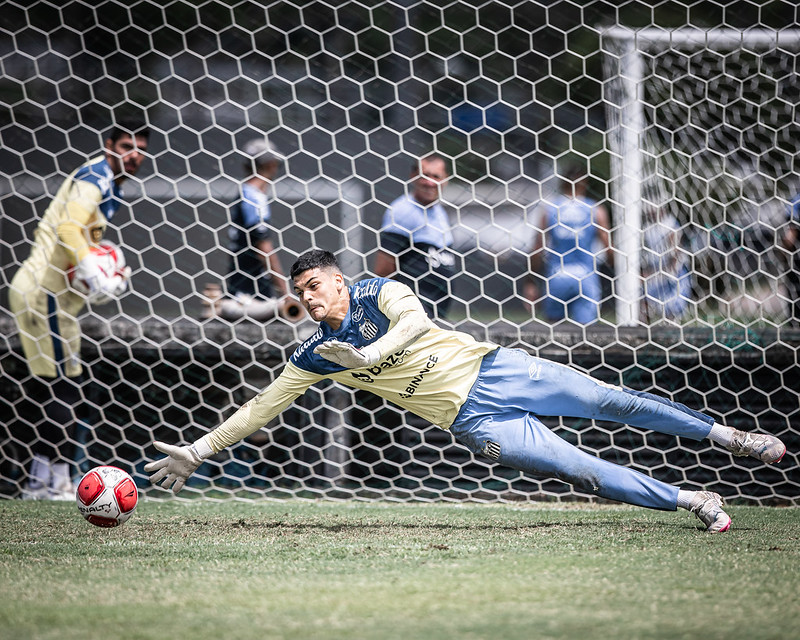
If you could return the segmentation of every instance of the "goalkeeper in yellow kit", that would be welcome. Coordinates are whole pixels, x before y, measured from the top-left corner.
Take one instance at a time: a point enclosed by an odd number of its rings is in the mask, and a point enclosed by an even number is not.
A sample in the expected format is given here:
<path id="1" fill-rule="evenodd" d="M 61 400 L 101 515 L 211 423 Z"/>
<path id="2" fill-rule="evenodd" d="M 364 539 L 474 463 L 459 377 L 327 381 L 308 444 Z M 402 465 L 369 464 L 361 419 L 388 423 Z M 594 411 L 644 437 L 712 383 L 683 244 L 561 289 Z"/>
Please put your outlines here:
<path id="1" fill-rule="evenodd" d="M 9 290 L 9 303 L 19 331 L 19 337 L 31 376 L 23 384 L 26 411 L 20 416 L 35 432 L 28 480 L 23 489 L 22 498 L 74 500 L 69 461 L 73 458 L 74 411 L 81 399 L 80 331 L 77 317 L 86 303 L 101 304 L 116 298 L 126 289 L 129 270 L 122 274 L 107 274 L 99 267 L 97 255 L 89 250 L 103 239 L 108 222 L 122 205 L 121 183 L 138 172 L 144 159 L 150 133 L 144 123 L 119 121 L 105 141 L 103 153 L 89 160 L 69 175 L 59 189 L 36 228 L 31 253 L 14 275 Z M 70 285 L 69 272 L 74 267 L 74 281 L 86 284 L 82 292 Z"/>
<path id="2" fill-rule="evenodd" d="M 655 509 L 674 510 L 680 507 L 693 511 L 711 534 L 728 530 L 732 521 L 722 508 L 722 498 L 716 493 L 681 489 L 585 453 L 553 433 L 537 416 L 564 416 L 616 421 L 696 440 L 708 438 L 738 455 L 749 455 L 767 463 L 779 462 L 787 448 L 774 436 L 740 431 L 715 423 L 712 418 L 660 397 L 607 384 L 565 366 L 532 356 L 523 351 L 477 341 L 465 333 L 441 329 L 431 322 L 418 299 L 406 285 L 384 278 L 366 279 L 348 287 L 332 253 L 315 249 L 300 256 L 290 271 L 295 291 L 311 317 L 321 324 L 318 330 L 297 349 L 279 377 L 215 430 L 185 447 L 156 442 L 155 447 L 168 456 L 144 466 L 152 481 L 177 492 L 204 459 L 250 435 L 284 410 L 313 383 L 327 379 L 372 392 L 450 432 L 471 451 L 518 470 L 558 478 L 596 496 Z"/>

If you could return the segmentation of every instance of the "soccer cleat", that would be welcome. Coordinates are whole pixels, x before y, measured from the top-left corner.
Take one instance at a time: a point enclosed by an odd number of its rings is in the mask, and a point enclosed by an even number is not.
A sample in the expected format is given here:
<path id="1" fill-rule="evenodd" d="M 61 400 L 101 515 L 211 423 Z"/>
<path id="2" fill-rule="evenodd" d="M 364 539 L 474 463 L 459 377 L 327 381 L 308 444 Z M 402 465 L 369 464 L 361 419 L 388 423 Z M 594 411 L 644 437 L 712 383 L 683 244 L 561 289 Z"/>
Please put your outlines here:
<path id="1" fill-rule="evenodd" d="M 705 491 L 698 491 L 692 499 L 689 510 L 693 513 L 701 520 L 706 527 L 707 533 L 721 533 L 729 530 L 731 523 L 731 519 L 722 509 L 723 501 L 722 497 L 716 493 Z"/>
<path id="2" fill-rule="evenodd" d="M 736 456 L 748 456 L 753 457 L 767 464 L 780 462 L 786 452 L 786 447 L 781 440 L 774 436 L 767 434 L 756 434 L 739 430 L 734 430 L 731 442 L 726 448 Z"/>

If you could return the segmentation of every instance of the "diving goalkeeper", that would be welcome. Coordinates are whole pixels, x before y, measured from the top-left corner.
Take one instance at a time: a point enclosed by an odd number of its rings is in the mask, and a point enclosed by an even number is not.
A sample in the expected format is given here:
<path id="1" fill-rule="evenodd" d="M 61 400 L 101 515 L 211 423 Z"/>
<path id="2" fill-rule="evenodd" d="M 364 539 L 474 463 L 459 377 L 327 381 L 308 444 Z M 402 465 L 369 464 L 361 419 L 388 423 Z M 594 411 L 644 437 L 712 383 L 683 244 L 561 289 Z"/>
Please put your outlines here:
<path id="1" fill-rule="evenodd" d="M 537 416 L 561 416 L 609 420 L 696 440 L 710 439 L 737 455 L 749 455 L 769 464 L 780 461 L 787 448 L 775 436 L 739 431 L 716 423 L 711 417 L 660 397 L 604 383 L 568 367 L 487 342 L 479 342 L 467 334 L 438 328 L 427 317 L 419 300 L 406 285 L 384 278 L 366 279 L 348 287 L 332 253 L 314 249 L 300 256 L 290 270 L 294 289 L 310 316 L 320 324 L 319 329 L 295 351 L 279 377 L 217 428 L 186 447 L 157 442 L 154 447 L 168 456 L 144 466 L 152 482 L 177 493 L 203 460 L 255 432 L 280 413 L 313 384 L 327 378 L 358 389 L 368 390 L 448 431 L 471 451 L 518 470 L 558 478 L 592 495 L 653 509 L 674 510 L 680 507 L 694 512 L 711 534 L 729 530 L 731 519 L 724 511 L 722 498 L 713 492 L 684 490 L 583 452 L 553 433 Z"/>

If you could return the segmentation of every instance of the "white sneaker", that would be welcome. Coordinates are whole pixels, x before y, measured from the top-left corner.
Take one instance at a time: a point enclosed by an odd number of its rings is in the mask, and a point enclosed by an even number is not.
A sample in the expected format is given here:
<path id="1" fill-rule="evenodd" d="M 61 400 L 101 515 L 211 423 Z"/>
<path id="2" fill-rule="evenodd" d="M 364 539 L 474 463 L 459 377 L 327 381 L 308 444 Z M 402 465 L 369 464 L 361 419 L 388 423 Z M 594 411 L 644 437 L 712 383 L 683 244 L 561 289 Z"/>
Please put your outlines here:
<path id="1" fill-rule="evenodd" d="M 54 476 L 54 481 L 48 490 L 46 499 L 56 501 L 70 501 L 75 500 L 76 494 L 76 483 L 73 482 L 70 476 Z"/>
<path id="2" fill-rule="evenodd" d="M 72 501 L 76 499 L 76 490 L 70 483 L 69 487 L 60 489 L 49 488 L 45 499 L 53 501 Z"/>
<path id="3" fill-rule="evenodd" d="M 735 430 L 730 443 L 726 448 L 733 453 L 734 456 L 748 456 L 753 457 L 767 464 L 777 463 L 782 459 L 786 452 L 786 447 L 781 440 L 774 436 L 767 434 L 758 434 L 739 430 Z"/>
<path id="4" fill-rule="evenodd" d="M 49 488 L 38 482 L 30 481 L 23 486 L 20 496 L 22 500 L 44 500 L 48 499 L 49 492 Z"/>
<path id="5" fill-rule="evenodd" d="M 698 491 L 692 499 L 689 510 L 697 516 L 704 524 L 708 533 L 720 533 L 728 531 L 731 525 L 731 519 L 722 509 L 723 501 L 722 497 L 716 493 L 705 491 Z"/>

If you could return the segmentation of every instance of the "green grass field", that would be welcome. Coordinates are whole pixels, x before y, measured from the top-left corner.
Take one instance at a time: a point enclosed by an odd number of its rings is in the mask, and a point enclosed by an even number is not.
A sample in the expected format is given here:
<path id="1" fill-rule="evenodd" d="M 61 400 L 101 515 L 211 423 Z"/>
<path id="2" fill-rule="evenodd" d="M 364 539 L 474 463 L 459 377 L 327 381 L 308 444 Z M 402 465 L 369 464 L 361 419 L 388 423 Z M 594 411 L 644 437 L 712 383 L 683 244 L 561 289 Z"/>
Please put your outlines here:
<path id="1" fill-rule="evenodd" d="M 699 531 L 695 517 L 685 512 L 658 512 L 619 506 L 410 505 L 312 502 L 141 502 L 132 519 L 119 529 L 102 530 L 85 523 L 72 503 L 0 502 L 0 638 L 250 639 L 295 638 L 459 638 L 644 638 L 791 638 L 800 636 L 800 509 L 732 506 L 733 532 L 714 536 Z"/>

